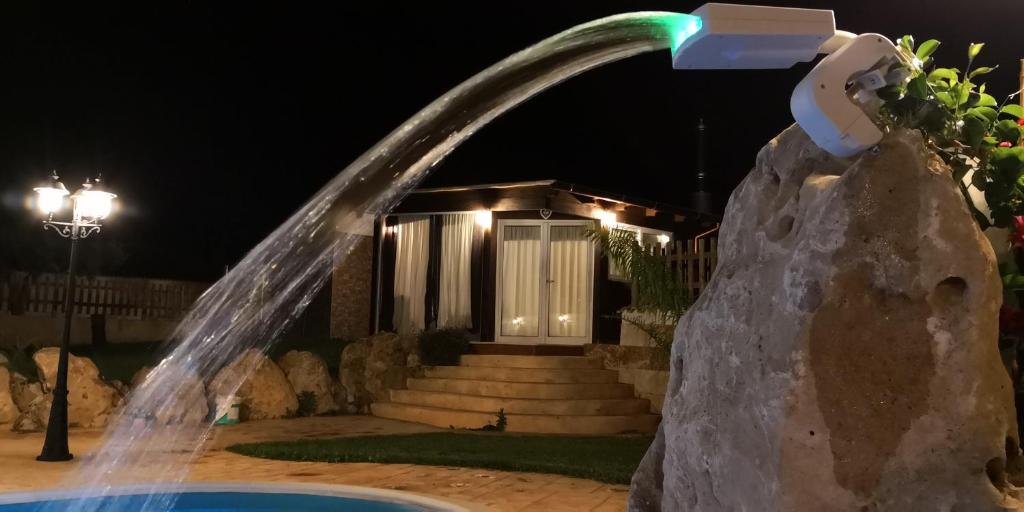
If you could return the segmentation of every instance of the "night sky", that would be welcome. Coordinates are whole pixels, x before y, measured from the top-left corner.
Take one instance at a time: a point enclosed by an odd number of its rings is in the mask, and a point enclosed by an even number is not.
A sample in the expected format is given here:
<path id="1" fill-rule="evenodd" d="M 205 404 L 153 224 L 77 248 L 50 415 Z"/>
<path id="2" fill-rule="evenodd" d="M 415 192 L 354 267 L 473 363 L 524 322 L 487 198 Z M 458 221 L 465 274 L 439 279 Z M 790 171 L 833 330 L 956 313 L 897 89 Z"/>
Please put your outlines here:
<path id="1" fill-rule="evenodd" d="M 21 200 L 54 167 L 70 188 L 100 170 L 124 206 L 98 239 L 86 241 L 85 271 L 114 275 L 200 279 L 215 279 L 338 171 L 424 105 L 468 77 L 509 54 L 572 25 L 615 13 L 642 10 L 691 11 L 702 3 L 689 1 L 474 2 L 468 7 L 451 2 L 332 2 L 322 8 L 285 1 L 263 6 L 217 2 L 167 2 L 160 6 L 56 8 L 20 11 L 5 1 L 0 15 L 0 270 L 62 271 L 67 247 L 52 233 L 44 233 Z M 697 119 L 703 117 L 709 129 L 709 168 L 721 202 L 752 166 L 758 148 L 792 122 L 788 96 L 810 65 L 783 71 L 673 72 L 667 51 L 610 65 L 548 91 L 479 132 L 437 169 L 427 184 L 443 185 L 553 178 L 661 201 L 685 204 L 692 179 Z M 779 0 L 751 3 L 834 9 L 840 29 L 940 39 L 939 63 L 963 68 L 968 42 L 988 42 L 980 62 L 1003 65 L 987 82 L 997 98 L 1015 90 L 1024 44 L 1024 2 L 1017 0 L 913 0 L 812 1 Z"/>

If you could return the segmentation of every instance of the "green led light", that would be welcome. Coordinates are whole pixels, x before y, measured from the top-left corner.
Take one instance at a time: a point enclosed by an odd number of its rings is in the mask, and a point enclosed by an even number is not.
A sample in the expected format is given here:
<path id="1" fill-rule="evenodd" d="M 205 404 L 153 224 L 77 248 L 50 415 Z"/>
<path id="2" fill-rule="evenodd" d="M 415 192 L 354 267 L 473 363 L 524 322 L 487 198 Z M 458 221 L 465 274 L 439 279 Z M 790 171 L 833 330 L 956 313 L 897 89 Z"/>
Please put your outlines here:
<path id="1" fill-rule="evenodd" d="M 686 14 L 675 14 L 668 22 L 666 27 L 670 34 L 672 47 L 671 47 L 673 54 L 684 41 L 699 32 L 702 26 L 702 21 L 700 17 Z"/>

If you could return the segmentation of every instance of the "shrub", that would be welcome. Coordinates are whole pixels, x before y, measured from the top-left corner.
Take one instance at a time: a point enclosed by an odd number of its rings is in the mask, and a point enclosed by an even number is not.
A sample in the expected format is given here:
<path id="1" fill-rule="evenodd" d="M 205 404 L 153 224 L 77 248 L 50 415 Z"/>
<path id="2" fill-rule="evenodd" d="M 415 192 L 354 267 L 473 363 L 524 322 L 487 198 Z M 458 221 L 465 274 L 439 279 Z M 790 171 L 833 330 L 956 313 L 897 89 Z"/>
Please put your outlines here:
<path id="1" fill-rule="evenodd" d="M 302 417 L 307 417 L 312 416 L 315 414 L 317 407 L 317 399 L 315 394 L 310 391 L 304 391 L 298 395 L 298 409 L 297 414 Z"/>
<path id="2" fill-rule="evenodd" d="M 463 329 L 453 328 L 444 328 L 433 330 L 428 330 L 421 332 L 418 338 L 418 351 L 423 364 L 431 366 L 452 366 L 458 364 L 460 356 L 469 352 L 470 348 L 470 340 L 469 333 Z"/>

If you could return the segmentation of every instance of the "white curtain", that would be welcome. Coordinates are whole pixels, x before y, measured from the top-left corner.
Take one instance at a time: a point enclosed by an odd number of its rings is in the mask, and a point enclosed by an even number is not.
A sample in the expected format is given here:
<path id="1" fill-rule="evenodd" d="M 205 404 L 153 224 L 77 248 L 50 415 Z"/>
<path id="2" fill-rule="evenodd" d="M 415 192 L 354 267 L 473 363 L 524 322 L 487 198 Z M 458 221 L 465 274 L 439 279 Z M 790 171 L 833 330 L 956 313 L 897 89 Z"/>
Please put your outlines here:
<path id="1" fill-rule="evenodd" d="M 413 334 L 424 328 L 427 269 L 429 257 L 429 242 L 430 222 L 428 217 L 420 216 L 402 216 L 396 226 L 396 257 L 394 287 L 394 302 L 393 325 L 398 333 Z"/>
<path id="2" fill-rule="evenodd" d="M 442 216 L 440 276 L 440 293 L 438 311 L 438 327 L 472 327 L 471 299 L 471 269 L 473 237 L 476 225 L 474 214 L 447 214 Z"/>
<path id="3" fill-rule="evenodd" d="M 505 226 L 503 233 L 501 273 L 501 336 L 539 337 L 539 287 L 541 267 L 541 226 Z"/>
<path id="4" fill-rule="evenodd" d="M 562 226 L 552 225 L 550 229 L 550 272 L 548 316 L 548 335 L 556 337 L 581 337 L 586 335 L 590 304 L 588 298 L 590 242 L 587 238 L 584 225 Z"/>

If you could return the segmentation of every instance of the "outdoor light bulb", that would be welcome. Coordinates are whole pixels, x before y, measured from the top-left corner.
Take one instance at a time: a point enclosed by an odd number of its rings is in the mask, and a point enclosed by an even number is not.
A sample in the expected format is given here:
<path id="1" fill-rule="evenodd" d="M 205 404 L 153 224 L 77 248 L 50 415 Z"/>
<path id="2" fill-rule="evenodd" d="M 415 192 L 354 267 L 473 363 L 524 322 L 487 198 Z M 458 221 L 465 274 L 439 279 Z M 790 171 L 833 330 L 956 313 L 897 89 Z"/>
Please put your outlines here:
<path id="1" fill-rule="evenodd" d="M 557 316 L 558 320 L 558 321 L 564 324 L 569 322 L 570 316 L 567 314 L 561 314 Z"/>
<path id="2" fill-rule="evenodd" d="M 94 220 L 100 220 L 109 216 L 112 210 L 113 204 L 113 199 L 117 196 L 96 186 L 100 183 L 98 178 L 95 183 L 88 181 L 84 184 L 82 189 L 75 193 L 73 197 L 74 201 L 75 215 L 79 217 Z"/>
<path id="3" fill-rule="evenodd" d="M 477 210 L 475 214 L 476 223 L 481 227 L 485 229 L 490 229 L 492 222 L 492 215 L 490 210 Z"/>
<path id="4" fill-rule="evenodd" d="M 49 215 L 57 212 L 63 207 L 64 199 L 68 194 L 68 190 L 51 187 L 38 187 L 33 190 L 37 193 L 37 208 L 44 214 Z"/>
<path id="5" fill-rule="evenodd" d="M 657 236 L 657 238 L 658 242 L 663 246 L 667 245 L 670 241 L 670 237 L 669 236 L 664 234 L 661 234 Z"/>
<path id="6" fill-rule="evenodd" d="M 617 224 L 617 217 L 615 212 L 606 210 L 598 210 L 596 213 L 596 218 L 600 221 L 602 228 L 614 228 Z"/>

